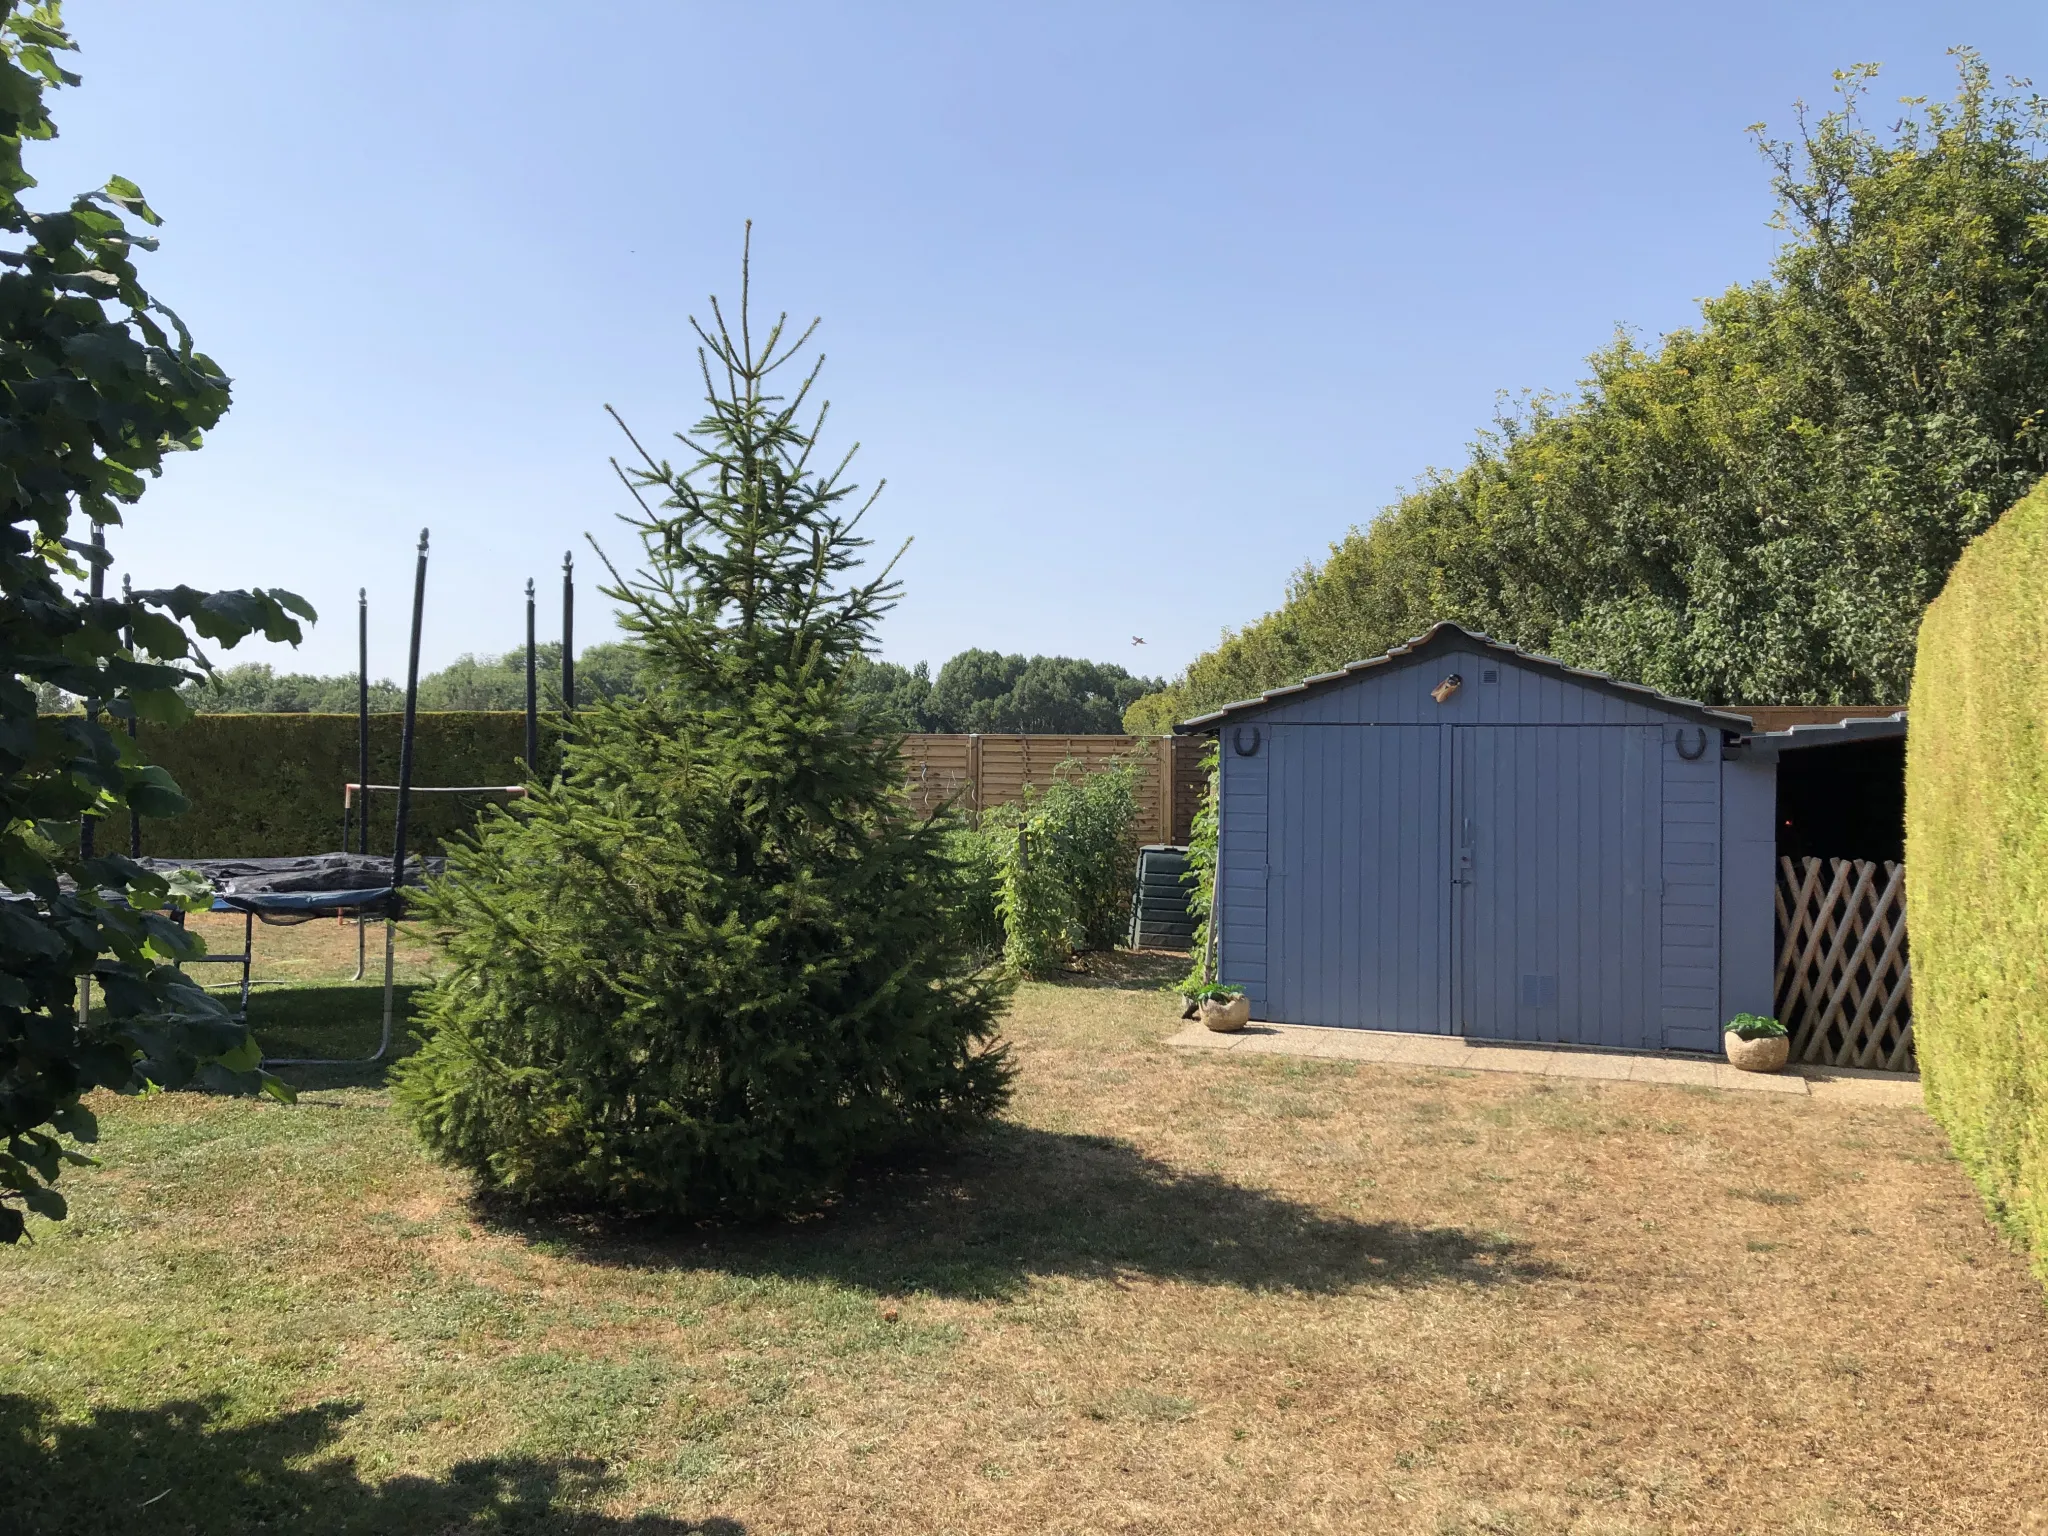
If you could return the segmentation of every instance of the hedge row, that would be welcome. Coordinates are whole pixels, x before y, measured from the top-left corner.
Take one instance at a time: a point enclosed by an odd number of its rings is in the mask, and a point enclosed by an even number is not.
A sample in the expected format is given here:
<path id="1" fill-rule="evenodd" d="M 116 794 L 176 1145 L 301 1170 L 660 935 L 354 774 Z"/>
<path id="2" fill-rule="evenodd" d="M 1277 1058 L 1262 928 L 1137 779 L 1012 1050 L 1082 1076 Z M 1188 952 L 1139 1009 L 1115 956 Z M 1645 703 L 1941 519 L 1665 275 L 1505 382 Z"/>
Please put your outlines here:
<path id="1" fill-rule="evenodd" d="M 1916 1043 L 1927 1102 L 1999 1222 L 2031 1250 L 2037 1269 L 2048 1279 L 2048 898 L 2048 558 L 2048 482 L 2044 482 L 1968 548 L 1922 622 L 1911 700 L 1907 780 L 1907 882 Z"/>
<path id="2" fill-rule="evenodd" d="M 175 726 L 142 726 L 144 755 L 169 771 L 193 806 L 180 817 L 143 823 L 143 853 L 168 857 L 276 856 L 331 851 L 341 847 L 343 786 L 358 774 L 358 720 L 350 714 L 208 714 Z M 524 753 L 524 714 L 517 712 L 422 713 L 418 716 L 413 782 L 418 785 L 512 784 L 524 778 L 517 761 Z M 471 825 L 480 806 L 502 796 L 421 795 L 413 800 L 409 845 L 422 852 L 439 852 L 448 834 Z M 397 782 L 402 715 L 371 715 L 371 783 Z M 370 849 L 391 852 L 397 796 L 385 793 L 371 798 Z M 553 771 L 555 730 L 543 721 L 542 768 Z M 126 825 L 101 833 L 103 847 L 125 847 Z"/>

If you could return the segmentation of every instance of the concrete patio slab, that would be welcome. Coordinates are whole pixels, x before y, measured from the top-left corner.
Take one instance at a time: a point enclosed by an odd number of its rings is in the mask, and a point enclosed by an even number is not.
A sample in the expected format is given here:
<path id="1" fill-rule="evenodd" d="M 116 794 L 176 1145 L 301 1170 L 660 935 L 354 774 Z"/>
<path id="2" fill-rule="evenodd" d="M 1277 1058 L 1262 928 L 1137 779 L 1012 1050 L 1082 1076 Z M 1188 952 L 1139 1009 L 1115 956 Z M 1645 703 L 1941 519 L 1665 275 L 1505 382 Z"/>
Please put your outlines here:
<path id="1" fill-rule="evenodd" d="M 1467 1041 L 1463 1038 L 1369 1030 L 1254 1023 L 1241 1031 L 1219 1034 L 1192 1022 L 1167 1039 L 1167 1044 L 1190 1049 L 1356 1061 L 1396 1066 L 1525 1073 L 1563 1079 L 1613 1081 L 1787 1095 L 1880 1105 L 1918 1106 L 1923 1102 L 1919 1078 L 1910 1074 L 1815 1066 L 1794 1066 L 1779 1074 L 1748 1073 L 1718 1061 L 1697 1057 Z"/>

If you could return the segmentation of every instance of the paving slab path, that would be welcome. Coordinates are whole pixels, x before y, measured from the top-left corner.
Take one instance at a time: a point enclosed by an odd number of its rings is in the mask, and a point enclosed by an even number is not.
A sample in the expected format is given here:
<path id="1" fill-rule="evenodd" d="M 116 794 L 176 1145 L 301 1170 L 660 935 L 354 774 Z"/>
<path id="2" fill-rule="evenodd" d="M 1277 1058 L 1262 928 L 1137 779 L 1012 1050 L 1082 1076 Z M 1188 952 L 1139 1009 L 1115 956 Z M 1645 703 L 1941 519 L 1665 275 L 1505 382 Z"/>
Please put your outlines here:
<path id="1" fill-rule="evenodd" d="M 1795 1065 L 1778 1074 L 1743 1072 L 1723 1062 L 1695 1056 L 1477 1041 L 1457 1037 L 1372 1030 L 1257 1023 L 1235 1032 L 1218 1033 L 1192 1022 L 1170 1037 L 1168 1044 L 1184 1048 L 1307 1057 L 1417 1067 L 1525 1073 L 1552 1077 L 1651 1083 L 1782 1094 L 1866 1103 L 1917 1106 L 1923 1103 L 1918 1075 L 1848 1068 Z"/>

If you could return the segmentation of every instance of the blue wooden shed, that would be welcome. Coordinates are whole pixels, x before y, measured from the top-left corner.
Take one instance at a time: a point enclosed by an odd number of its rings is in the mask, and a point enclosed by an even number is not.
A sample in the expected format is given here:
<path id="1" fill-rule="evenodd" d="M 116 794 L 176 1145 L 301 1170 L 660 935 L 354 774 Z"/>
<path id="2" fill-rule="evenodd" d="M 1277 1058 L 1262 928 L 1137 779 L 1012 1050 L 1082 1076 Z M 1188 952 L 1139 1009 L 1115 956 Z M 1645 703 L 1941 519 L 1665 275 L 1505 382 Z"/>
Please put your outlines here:
<path id="1" fill-rule="evenodd" d="M 1221 709 L 1177 728 L 1219 737 L 1218 977 L 1246 991 L 1255 1019 L 1637 1049 L 1718 1050 L 1722 1025 L 1733 1013 L 1773 1010 L 1774 761 L 1749 747 L 1750 719 L 1534 655 L 1447 622 L 1386 655 Z"/>

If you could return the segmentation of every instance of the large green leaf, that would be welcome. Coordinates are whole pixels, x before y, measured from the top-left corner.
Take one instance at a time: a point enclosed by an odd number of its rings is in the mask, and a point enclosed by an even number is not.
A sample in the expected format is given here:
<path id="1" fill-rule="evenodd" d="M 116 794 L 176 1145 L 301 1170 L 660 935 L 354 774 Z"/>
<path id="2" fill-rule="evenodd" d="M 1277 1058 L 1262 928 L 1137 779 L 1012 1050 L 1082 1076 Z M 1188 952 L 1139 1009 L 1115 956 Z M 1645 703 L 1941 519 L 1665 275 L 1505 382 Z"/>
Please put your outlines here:
<path id="1" fill-rule="evenodd" d="M 24 1209 L 61 1219 L 66 1202 L 51 1186 L 64 1166 L 91 1161 L 59 1139 L 92 1140 L 98 1128 L 79 1095 L 98 1086 L 125 1091 L 204 1079 L 232 1092 L 267 1091 L 248 1031 L 166 960 L 194 953 L 198 942 L 151 907 L 204 899 L 189 881 L 166 881 L 119 857 L 80 858 L 78 817 L 175 816 L 187 805 L 168 773 L 147 763 L 151 730 L 131 742 L 121 722 L 173 723 L 189 712 L 178 692 L 196 636 L 226 647 L 252 634 L 296 642 L 313 610 L 289 592 L 207 593 L 185 586 L 138 594 L 132 602 L 88 599 L 76 590 L 89 569 L 105 570 L 113 552 L 74 535 L 79 518 L 113 529 L 173 452 L 196 448 L 230 403 L 228 381 L 176 318 L 141 286 L 132 258 L 154 243 L 135 229 L 160 222 L 134 183 L 119 176 L 54 213 L 23 207 L 22 146 L 52 135 L 43 91 L 77 80 L 56 63 L 72 46 L 53 4 L 0 0 L 0 223 L 19 235 L 0 289 L 0 491 L 12 509 L 0 556 L 0 879 L 17 897 L 0 903 L 0 1242 L 22 1237 Z M 37 684 L 101 702 L 95 714 L 38 718 Z M 79 980 L 90 975 L 104 1004 L 85 1028 L 75 1016 Z"/>

